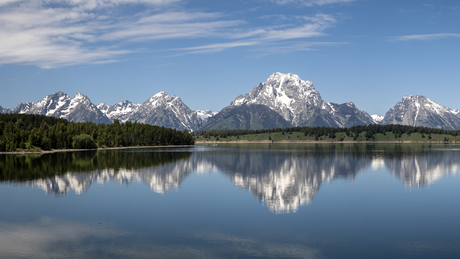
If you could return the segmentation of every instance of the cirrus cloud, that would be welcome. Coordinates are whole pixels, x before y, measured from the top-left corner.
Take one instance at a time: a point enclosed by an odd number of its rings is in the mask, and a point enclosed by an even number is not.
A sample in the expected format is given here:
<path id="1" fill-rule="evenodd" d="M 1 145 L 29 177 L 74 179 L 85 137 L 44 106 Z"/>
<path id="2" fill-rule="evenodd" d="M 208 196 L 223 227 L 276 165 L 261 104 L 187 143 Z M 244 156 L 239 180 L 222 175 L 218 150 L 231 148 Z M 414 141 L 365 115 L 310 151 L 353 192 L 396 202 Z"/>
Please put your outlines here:
<path id="1" fill-rule="evenodd" d="M 317 5 L 318 6 L 334 4 L 346 3 L 356 1 L 354 0 L 270 0 L 268 1 L 273 2 L 281 5 L 292 4 L 307 6 L 313 6 Z"/>
<path id="2" fill-rule="evenodd" d="M 139 48 L 132 47 L 131 43 L 146 44 L 153 41 L 170 40 L 180 40 L 179 45 L 187 45 L 173 50 L 181 54 L 215 52 L 238 47 L 247 47 L 282 42 L 287 44 L 291 41 L 328 35 L 323 31 L 337 23 L 332 15 L 320 14 L 308 17 L 295 17 L 295 23 L 288 19 L 284 24 L 275 26 L 252 26 L 248 21 L 228 18 L 226 13 L 180 10 L 175 6 L 183 0 L 27 0 L 2 0 L 0 4 L 0 52 L 0 64 L 17 64 L 32 65 L 44 68 L 51 68 L 83 64 L 102 64 L 116 61 L 129 54 L 140 52 Z M 316 0 L 307 2 L 322 4 L 328 2 L 342 2 L 346 0 Z M 200 39 L 205 43 L 193 46 L 185 39 Z M 123 13 L 123 6 L 133 6 L 131 13 Z M 150 46 L 142 49 L 152 50 Z"/>
<path id="3" fill-rule="evenodd" d="M 450 38 L 460 38 L 460 34 L 458 33 L 437 33 L 435 34 L 418 34 L 412 35 L 398 36 L 390 37 L 389 40 L 392 41 L 403 41 L 422 40 L 426 40 L 424 41 L 430 40 L 434 40 Z"/>

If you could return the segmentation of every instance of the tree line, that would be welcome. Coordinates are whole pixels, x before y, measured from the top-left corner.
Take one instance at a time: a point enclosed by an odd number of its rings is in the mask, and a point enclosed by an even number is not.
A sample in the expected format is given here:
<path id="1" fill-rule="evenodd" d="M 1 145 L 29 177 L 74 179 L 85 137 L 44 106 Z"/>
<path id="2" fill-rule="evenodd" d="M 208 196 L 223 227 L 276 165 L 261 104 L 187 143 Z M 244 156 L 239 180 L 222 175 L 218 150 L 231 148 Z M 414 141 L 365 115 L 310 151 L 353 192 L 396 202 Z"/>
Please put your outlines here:
<path id="1" fill-rule="evenodd" d="M 64 119 L 31 114 L 0 114 L 0 151 L 14 151 L 24 149 L 41 149 L 45 150 L 56 149 L 90 148 L 103 147 L 155 146 L 162 145 L 194 145 L 194 140 L 193 135 L 185 131 L 134 122 L 121 123 L 117 119 L 111 124 L 97 124 L 90 122 L 78 123 L 70 122 Z"/>
<path id="2" fill-rule="evenodd" d="M 374 135 L 379 133 L 384 134 L 392 132 L 396 137 L 400 137 L 404 134 L 420 133 L 424 138 L 426 134 L 428 139 L 431 139 L 431 134 L 441 134 L 455 136 L 460 135 L 460 130 L 447 130 L 435 128 L 421 127 L 416 127 L 405 125 L 397 125 L 393 124 L 385 125 L 370 124 L 368 125 L 363 125 L 346 128 L 326 127 L 299 127 L 281 128 L 267 129 L 251 130 L 243 129 L 221 130 L 214 130 L 200 131 L 195 133 L 195 136 L 201 136 L 207 140 L 211 137 L 220 138 L 226 138 L 230 136 L 239 136 L 253 134 L 276 133 L 282 132 L 283 133 L 301 132 L 306 136 L 313 136 L 317 140 L 322 137 L 328 137 L 334 139 L 337 133 L 344 133 L 349 137 L 353 137 L 355 141 L 361 133 L 366 132 L 365 136 L 367 140 L 371 140 L 374 136 Z"/>

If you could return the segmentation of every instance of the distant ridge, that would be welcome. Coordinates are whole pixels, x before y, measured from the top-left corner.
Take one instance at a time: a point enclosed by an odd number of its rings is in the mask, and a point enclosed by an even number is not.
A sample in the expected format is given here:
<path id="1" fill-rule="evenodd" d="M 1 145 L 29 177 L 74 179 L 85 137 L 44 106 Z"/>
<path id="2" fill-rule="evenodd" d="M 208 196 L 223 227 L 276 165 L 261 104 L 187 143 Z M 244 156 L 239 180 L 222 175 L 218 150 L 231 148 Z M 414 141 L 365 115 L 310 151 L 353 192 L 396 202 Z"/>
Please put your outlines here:
<path id="1" fill-rule="evenodd" d="M 134 112 L 129 116 L 129 121 L 134 121 L 142 123 L 156 125 L 190 131 L 195 131 L 199 129 L 203 122 L 194 111 L 184 104 L 180 98 L 173 95 L 171 96 L 163 92 L 159 92 L 146 101 Z"/>
<path id="2" fill-rule="evenodd" d="M 452 130 L 460 129 L 460 111 L 441 106 L 428 98 L 420 95 L 412 96 L 406 96 L 392 108 L 387 112 L 380 124 L 384 125 L 387 124 L 397 124 L 415 126 L 419 126 Z"/>
<path id="3" fill-rule="evenodd" d="M 104 103 L 93 104 L 88 97 L 80 93 L 71 98 L 65 93 L 59 92 L 49 95 L 37 102 L 19 103 L 16 108 L 7 109 L 0 106 L 0 113 L 37 114 L 62 118 L 75 122 L 111 123 L 116 119 L 123 123 L 129 121 L 149 124 L 190 131 L 217 129 L 263 129 L 279 127 L 306 126 L 349 127 L 358 125 L 379 124 L 383 125 L 394 124 L 440 128 L 451 130 L 460 129 L 460 111 L 439 105 L 425 96 L 418 95 L 405 97 L 384 115 L 370 115 L 366 112 L 358 109 L 353 102 L 340 104 L 324 101 L 312 82 L 300 79 L 298 75 L 290 73 L 285 74 L 277 72 L 269 76 L 265 82 L 257 84 L 249 93 L 237 97 L 226 107 L 219 112 L 215 112 L 208 110 L 191 110 L 179 97 L 160 92 L 152 96 L 142 104 L 135 104 L 127 100 L 109 106 Z"/>
<path id="4" fill-rule="evenodd" d="M 14 109 L 10 111 L 10 113 L 29 114 L 34 114 L 43 115 L 66 119 L 72 122 L 86 122 L 103 123 L 107 124 L 113 122 L 92 103 L 88 97 L 78 92 L 72 99 L 66 94 L 62 92 L 57 92 L 43 98 L 42 100 L 35 103 L 31 102 L 25 103 L 21 103 Z"/>

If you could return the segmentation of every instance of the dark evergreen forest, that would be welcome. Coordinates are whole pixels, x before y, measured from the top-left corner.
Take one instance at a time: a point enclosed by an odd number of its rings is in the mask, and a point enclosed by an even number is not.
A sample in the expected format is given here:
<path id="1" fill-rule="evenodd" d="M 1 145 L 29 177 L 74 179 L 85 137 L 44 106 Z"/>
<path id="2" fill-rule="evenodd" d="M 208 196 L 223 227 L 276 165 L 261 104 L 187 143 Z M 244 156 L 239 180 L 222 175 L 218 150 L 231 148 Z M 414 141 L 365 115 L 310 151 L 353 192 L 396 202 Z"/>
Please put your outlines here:
<path id="1" fill-rule="evenodd" d="M 39 149 L 45 150 L 58 149 L 113 147 L 146 146 L 171 145 L 194 145 L 194 138 L 190 133 L 173 129 L 134 122 L 120 123 L 117 119 L 111 124 L 96 124 L 91 122 L 79 123 L 70 122 L 64 119 L 61 119 L 39 115 L 25 114 L 0 114 L 0 151 L 32 150 Z"/>

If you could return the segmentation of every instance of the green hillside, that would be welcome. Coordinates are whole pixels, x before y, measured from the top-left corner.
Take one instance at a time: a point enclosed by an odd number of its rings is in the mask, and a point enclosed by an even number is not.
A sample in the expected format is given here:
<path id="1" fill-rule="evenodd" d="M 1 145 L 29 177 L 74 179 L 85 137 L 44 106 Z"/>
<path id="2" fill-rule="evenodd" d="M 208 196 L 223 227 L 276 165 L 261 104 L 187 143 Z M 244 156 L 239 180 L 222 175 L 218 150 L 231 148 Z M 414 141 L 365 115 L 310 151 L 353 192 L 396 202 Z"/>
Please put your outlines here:
<path id="1" fill-rule="evenodd" d="M 224 142 L 233 141 L 328 141 L 402 141 L 425 142 L 460 142 L 460 131 L 448 131 L 440 129 L 421 127 L 415 127 L 400 125 L 369 125 L 365 126 L 357 126 L 349 128 L 313 127 L 307 127 L 281 128 L 266 130 L 214 130 L 197 132 L 195 135 L 195 141 L 220 141 Z"/>

